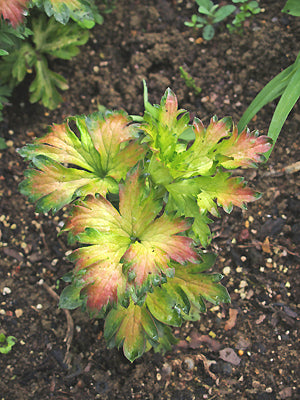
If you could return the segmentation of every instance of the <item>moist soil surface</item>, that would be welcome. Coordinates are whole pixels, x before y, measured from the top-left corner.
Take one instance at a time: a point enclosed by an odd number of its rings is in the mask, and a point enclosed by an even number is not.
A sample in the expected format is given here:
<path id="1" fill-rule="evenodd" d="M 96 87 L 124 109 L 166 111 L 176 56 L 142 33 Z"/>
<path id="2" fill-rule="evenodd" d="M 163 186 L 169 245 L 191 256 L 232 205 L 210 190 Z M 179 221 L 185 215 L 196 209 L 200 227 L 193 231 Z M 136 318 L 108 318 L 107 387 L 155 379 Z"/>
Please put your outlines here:
<path id="1" fill-rule="evenodd" d="M 113 13 L 106 15 L 104 24 L 95 28 L 87 45 L 81 48 L 81 53 L 70 62 L 51 60 L 52 69 L 68 78 L 70 89 L 63 94 L 65 102 L 52 113 L 38 104 L 31 105 L 27 99 L 31 76 L 14 92 L 11 102 L 5 109 L 0 136 L 4 137 L 9 147 L 0 153 L 0 234 L 1 248 L 0 271 L 0 332 L 18 338 L 9 354 L 0 354 L 0 398 L 6 400 L 43 399 L 175 399 L 253 399 L 300 399 L 299 384 L 299 296 L 300 191 L 300 181 L 296 163 L 299 159 L 299 137 L 300 107 L 296 104 L 284 126 L 276 146 L 267 164 L 255 169 L 239 171 L 253 187 L 264 194 L 261 199 L 249 205 L 247 211 L 235 208 L 230 215 L 224 214 L 211 226 L 215 237 L 208 249 L 218 254 L 214 271 L 224 273 L 223 284 L 229 289 L 232 303 L 218 306 L 207 305 L 208 309 L 199 322 L 187 323 L 173 332 L 181 341 L 164 355 L 150 351 L 131 364 L 118 349 L 107 350 L 103 335 L 103 322 L 75 310 L 68 315 L 58 307 L 57 298 L 65 284 L 58 279 L 73 268 L 66 258 L 69 248 L 65 235 L 56 238 L 64 220 L 64 210 L 54 216 L 37 214 L 34 207 L 18 191 L 26 165 L 15 150 L 45 134 L 48 125 L 62 122 L 68 115 L 87 114 L 97 110 L 100 105 L 113 109 L 123 108 L 130 114 L 143 114 L 142 79 L 147 80 L 150 101 L 157 104 L 168 85 L 176 93 L 181 107 L 190 110 L 192 118 L 197 115 L 206 125 L 215 113 L 219 118 L 230 114 L 237 121 L 258 92 L 270 80 L 295 60 L 300 40 L 300 29 L 296 19 L 280 12 L 286 1 L 261 0 L 260 6 L 265 10 L 244 25 L 244 35 L 230 34 L 223 23 L 219 25 L 213 41 L 203 41 L 201 33 L 183 25 L 196 9 L 194 2 L 175 0 L 151 0 L 147 1 L 119 0 Z M 266 134 L 276 103 L 274 102 L 261 110 L 250 124 L 250 130 L 259 129 L 261 134 Z M 197 95 L 187 87 L 178 70 L 181 66 L 192 76 L 203 91 Z"/>

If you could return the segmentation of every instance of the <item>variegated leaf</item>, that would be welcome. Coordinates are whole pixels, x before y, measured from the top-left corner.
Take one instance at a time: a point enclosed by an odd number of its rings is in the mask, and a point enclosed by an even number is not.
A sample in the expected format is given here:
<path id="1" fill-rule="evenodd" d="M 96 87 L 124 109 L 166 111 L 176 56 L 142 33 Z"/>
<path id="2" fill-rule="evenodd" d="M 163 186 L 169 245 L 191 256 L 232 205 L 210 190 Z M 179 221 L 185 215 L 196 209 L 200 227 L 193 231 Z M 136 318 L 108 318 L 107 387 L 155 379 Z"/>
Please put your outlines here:
<path id="1" fill-rule="evenodd" d="M 33 201 L 38 201 L 39 211 L 48 212 L 51 208 L 55 211 L 67 204 L 77 197 L 84 197 L 88 194 L 99 194 L 104 196 L 109 192 L 118 193 L 118 186 L 117 182 L 126 177 L 127 172 L 143 157 L 145 151 L 135 138 L 135 126 L 128 126 L 129 117 L 121 113 L 108 113 L 105 117 L 99 113 L 86 117 L 72 117 L 66 123 L 59 125 L 54 125 L 47 135 L 36 140 L 34 144 L 29 145 L 18 151 L 21 155 L 32 162 L 36 169 L 29 169 L 26 180 L 21 184 L 21 191 Z M 80 132 L 80 138 L 78 138 L 70 126 L 72 122 Z"/>

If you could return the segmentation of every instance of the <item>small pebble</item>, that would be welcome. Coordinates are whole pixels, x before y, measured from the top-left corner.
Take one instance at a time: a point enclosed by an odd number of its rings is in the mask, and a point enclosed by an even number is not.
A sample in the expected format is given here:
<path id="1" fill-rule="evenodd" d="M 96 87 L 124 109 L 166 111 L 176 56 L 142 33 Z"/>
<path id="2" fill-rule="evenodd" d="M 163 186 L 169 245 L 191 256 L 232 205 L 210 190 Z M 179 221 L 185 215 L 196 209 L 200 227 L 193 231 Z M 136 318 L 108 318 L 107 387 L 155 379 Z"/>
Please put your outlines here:
<path id="1" fill-rule="evenodd" d="M 4 296 L 10 294 L 11 294 L 11 289 L 8 287 L 4 287 L 2 293 Z"/>
<path id="2" fill-rule="evenodd" d="M 37 304 L 36 309 L 41 310 L 43 308 L 42 304 Z"/>
<path id="3" fill-rule="evenodd" d="M 195 363 L 194 365 L 194 360 L 192 358 L 188 357 L 187 356 L 184 360 L 184 365 L 185 365 L 187 370 L 190 371 L 192 371 L 194 369 Z"/>
<path id="4" fill-rule="evenodd" d="M 223 274 L 225 275 L 229 275 L 231 271 L 231 268 L 228 266 L 227 266 L 223 268 Z"/>

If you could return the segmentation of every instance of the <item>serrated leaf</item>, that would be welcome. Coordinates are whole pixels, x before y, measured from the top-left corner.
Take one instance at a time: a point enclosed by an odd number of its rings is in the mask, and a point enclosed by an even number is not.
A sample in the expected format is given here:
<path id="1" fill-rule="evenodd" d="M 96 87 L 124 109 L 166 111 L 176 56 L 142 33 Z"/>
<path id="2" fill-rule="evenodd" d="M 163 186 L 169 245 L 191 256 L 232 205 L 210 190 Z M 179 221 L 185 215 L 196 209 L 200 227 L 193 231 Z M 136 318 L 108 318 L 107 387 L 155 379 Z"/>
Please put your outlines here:
<path id="1" fill-rule="evenodd" d="M 128 115 L 117 113 L 108 113 L 105 117 L 101 114 L 95 114 L 86 118 L 82 117 L 73 117 L 63 124 L 53 126 L 47 135 L 36 140 L 33 145 L 28 145 L 18 151 L 22 156 L 31 161 L 37 169 L 29 169 L 26 173 L 27 179 L 21 184 L 20 188 L 23 194 L 28 195 L 31 201 L 39 201 L 38 205 L 44 213 L 52 209 L 56 211 L 77 197 L 84 197 L 89 194 L 94 194 L 98 193 L 105 196 L 107 192 L 118 192 L 118 186 L 117 181 L 125 177 L 129 169 L 135 165 L 144 153 L 143 147 L 136 141 L 129 142 L 134 136 L 134 128 L 127 126 L 129 120 Z M 69 125 L 74 121 L 80 133 L 80 138 L 72 131 Z"/>
<path id="2" fill-rule="evenodd" d="M 229 158 L 229 160 L 221 161 L 220 163 L 224 168 L 230 169 L 240 167 L 253 167 L 265 160 L 263 153 L 266 153 L 272 146 L 272 139 L 266 136 L 258 136 L 258 132 L 251 132 L 245 128 L 239 135 L 238 130 L 235 126 L 231 137 L 225 140 L 223 140 L 217 148 L 217 153 L 218 153 Z"/>
<path id="3" fill-rule="evenodd" d="M 11 0 L 7 1 L 1 2 L 0 17 L 3 17 L 4 20 L 8 20 L 12 25 L 15 28 L 23 22 L 24 14 L 24 9 L 25 11 L 28 4 L 28 0 Z"/>
<path id="4" fill-rule="evenodd" d="M 169 279 L 168 282 L 154 289 L 153 293 L 148 294 L 146 301 L 146 305 L 153 316 L 158 320 L 166 324 L 176 326 L 181 326 L 183 320 L 198 320 L 200 313 L 206 310 L 204 300 L 217 304 L 221 302 L 230 303 L 230 298 L 226 289 L 219 282 L 222 278 L 222 274 L 204 274 L 203 271 L 211 267 L 214 262 L 214 256 L 211 259 L 207 258 L 200 264 L 190 264 L 186 266 L 175 265 L 175 275 L 173 279 Z"/>
<path id="5" fill-rule="evenodd" d="M 56 108 L 58 104 L 62 102 L 62 98 L 60 94 L 57 89 L 65 90 L 69 89 L 66 80 L 60 75 L 52 71 L 48 68 L 48 64 L 46 58 L 42 57 L 35 63 L 36 75 L 34 80 L 31 84 L 29 88 L 30 94 L 30 102 L 35 103 L 41 100 L 44 106 L 52 110 Z"/>
<path id="6" fill-rule="evenodd" d="M 80 0 L 32 0 L 34 4 L 43 9 L 49 17 L 54 16 L 55 19 L 62 24 L 67 24 L 70 18 L 79 23 L 83 26 L 87 28 L 92 28 L 95 23 L 103 23 L 103 18 L 99 13 L 98 9 L 93 0 L 88 1 Z"/>
<path id="7" fill-rule="evenodd" d="M 82 29 L 75 24 L 71 23 L 65 26 L 56 22 L 54 18 L 48 19 L 45 15 L 40 15 L 39 18 L 32 19 L 33 40 L 38 52 L 47 53 L 57 58 L 65 59 L 69 60 L 78 54 L 79 50 L 78 46 L 85 44 L 89 37 L 88 31 Z"/>
<path id="8" fill-rule="evenodd" d="M 231 174 L 223 172 L 218 172 L 214 177 L 202 177 L 196 178 L 199 187 L 203 187 L 197 197 L 197 202 L 201 211 L 207 211 L 215 216 L 219 215 L 216 204 L 222 206 L 225 211 L 229 213 L 232 211 L 233 206 L 245 208 L 245 203 L 253 201 L 260 197 L 259 193 L 255 192 L 250 188 L 245 186 L 242 178 L 230 178 Z M 215 202 L 215 198 L 217 200 L 217 204 Z"/>
<path id="9" fill-rule="evenodd" d="M 158 340 L 158 332 L 153 319 L 146 308 L 138 306 L 131 302 L 128 308 L 119 307 L 110 311 L 106 319 L 104 329 L 104 336 L 108 343 L 109 347 L 113 347 L 115 345 L 118 347 L 123 346 L 124 355 L 132 362 L 143 354 L 147 350 L 151 347 L 147 343 L 149 338 L 154 342 Z"/>
<path id="10" fill-rule="evenodd" d="M 165 274 L 172 275 L 169 264 L 172 259 L 182 264 L 188 261 L 196 262 L 198 258 L 197 254 L 192 247 L 192 239 L 177 234 L 188 229 L 189 225 L 182 219 L 168 217 L 164 214 L 158 217 L 162 205 L 147 193 L 147 188 L 144 181 L 139 180 L 139 169 L 129 176 L 120 191 L 120 197 L 119 212 L 115 209 L 109 201 L 102 197 L 95 198 L 91 196 L 73 208 L 73 212 L 66 225 L 65 230 L 70 232 L 78 241 L 87 246 L 82 247 L 74 252 L 72 257 L 76 264 L 76 268 L 86 270 L 87 279 L 100 282 L 103 271 L 120 270 L 119 280 L 116 286 L 120 286 L 118 297 L 124 294 L 131 286 L 141 296 L 153 285 L 165 280 Z M 94 304 L 93 297 L 97 296 L 95 283 L 87 290 L 88 304 Z M 126 287 L 121 283 L 121 277 L 129 282 Z"/>

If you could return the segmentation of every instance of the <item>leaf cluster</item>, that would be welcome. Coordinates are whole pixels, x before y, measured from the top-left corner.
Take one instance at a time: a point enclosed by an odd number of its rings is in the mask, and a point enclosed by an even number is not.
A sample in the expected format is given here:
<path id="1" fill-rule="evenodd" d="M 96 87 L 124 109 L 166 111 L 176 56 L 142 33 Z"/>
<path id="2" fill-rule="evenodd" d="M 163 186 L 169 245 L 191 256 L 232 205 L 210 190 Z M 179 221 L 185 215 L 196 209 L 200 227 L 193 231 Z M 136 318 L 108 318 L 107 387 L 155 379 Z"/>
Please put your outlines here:
<path id="1" fill-rule="evenodd" d="M 0 333 L 0 353 L 2 354 L 6 354 L 10 352 L 12 348 L 15 344 L 17 340 L 15 337 L 11 336 L 6 337 L 4 333 Z"/>
<path id="2" fill-rule="evenodd" d="M 214 37 L 215 33 L 215 29 L 214 25 L 218 24 L 224 20 L 236 10 L 236 7 L 233 5 L 225 5 L 220 7 L 218 4 L 214 4 L 211 0 L 196 0 L 198 7 L 198 12 L 200 15 L 196 14 L 192 14 L 191 21 L 184 22 L 186 26 L 194 28 L 204 28 L 202 34 L 203 38 L 206 40 L 210 40 Z"/>
<path id="3" fill-rule="evenodd" d="M 49 66 L 55 58 L 70 60 L 79 53 L 79 47 L 87 42 L 89 36 L 88 29 L 92 28 L 96 23 L 103 24 L 103 18 L 99 10 L 99 6 L 95 1 L 77 0 L 34 0 L 23 5 L 28 7 L 25 23 L 21 25 L 23 8 L 19 6 L 15 7 L 13 2 L 4 5 L 7 15 L 11 15 L 12 21 L 4 21 L 1 17 L 0 24 L 0 63 L 1 85 L 8 85 L 11 89 L 24 80 L 27 74 L 33 74 L 33 79 L 29 88 L 30 96 L 30 102 L 34 103 L 40 101 L 46 108 L 55 109 L 62 100 L 60 92 L 68 89 L 67 79 L 53 71 Z M 108 4 L 102 0 L 102 8 L 104 13 L 112 11 L 114 3 Z"/>
<path id="4" fill-rule="evenodd" d="M 230 24 L 227 24 L 227 27 L 230 33 L 232 33 L 236 32 L 240 34 L 244 33 L 243 32 L 243 25 L 245 21 L 258 14 L 264 10 L 259 7 L 259 6 L 258 2 L 254 0 L 232 0 L 233 3 L 239 3 L 239 5 L 236 13 L 234 18 Z"/>
<path id="5" fill-rule="evenodd" d="M 88 31 L 84 30 L 74 23 L 63 25 L 57 22 L 54 18 L 49 18 L 43 14 L 31 18 L 30 30 L 31 32 L 30 40 L 20 40 L 15 45 L 12 51 L 8 55 L 4 57 L 0 64 L 0 72 L 4 82 L 14 87 L 24 80 L 26 74 L 34 72 L 35 76 L 29 88 L 30 94 L 30 102 L 34 103 L 41 100 L 44 106 L 50 109 L 54 109 L 63 100 L 58 90 L 65 90 L 69 88 L 66 79 L 49 68 L 48 61 L 49 58 L 59 58 L 69 60 L 79 53 L 79 47 L 87 42 L 89 36 Z"/>
<path id="6" fill-rule="evenodd" d="M 56 211 L 70 204 L 71 211 L 64 228 L 71 243 L 78 242 L 79 246 L 69 257 L 75 265 L 73 273 L 64 279 L 71 284 L 61 292 L 60 307 L 72 309 L 80 306 L 94 316 L 106 318 L 104 334 L 109 346 L 123 346 L 126 357 L 132 361 L 152 347 L 157 351 L 168 350 L 175 341 L 169 326 L 180 326 L 184 320 L 198 320 L 205 309 L 205 301 L 217 304 L 230 301 L 227 291 L 220 283 L 222 275 L 206 273 L 213 265 L 215 257 L 199 250 L 201 245 L 206 246 L 211 240 L 209 225 L 210 215 L 219 216 L 218 205 L 229 213 L 234 206 L 245 207 L 245 203 L 256 199 L 260 195 L 245 185 L 242 178 L 232 177 L 230 170 L 240 167 L 253 167 L 264 160 L 263 154 L 271 148 L 270 140 L 246 129 L 239 133 L 230 118 L 212 118 L 207 129 L 197 117 L 191 123 L 188 111 L 178 108 L 177 98 L 171 90 L 167 89 L 159 104 L 152 105 L 148 100 L 147 86 L 144 82 L 144 97 L 145 111 L 143 117 L 130 116 L 123 112 L 100 111 L 89 116 L 76 116 L 59 125 L 53 125 L 45 136 L 19 150 L 20 154 L 31 163 L 19 190 L 36 203 L 38 212 Z"/>

